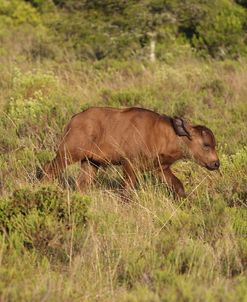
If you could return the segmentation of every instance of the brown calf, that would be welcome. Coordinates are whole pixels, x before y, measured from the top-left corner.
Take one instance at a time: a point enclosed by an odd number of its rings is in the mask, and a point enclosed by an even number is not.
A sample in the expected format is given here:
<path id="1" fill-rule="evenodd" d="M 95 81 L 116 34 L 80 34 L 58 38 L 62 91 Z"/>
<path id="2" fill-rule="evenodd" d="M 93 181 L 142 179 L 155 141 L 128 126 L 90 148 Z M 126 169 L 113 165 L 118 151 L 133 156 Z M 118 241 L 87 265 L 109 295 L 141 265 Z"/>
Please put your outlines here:
<path id="1" fill-rule="evenodd" d="M 191 158 L 202 166 L 210 170 L 218 169 L 220 164 L 215 148 L 215 139 L 211 130 L 204 126 L 193 126 L 179 118 L 173 118 L 153 112 L 149 110 L 138 108 L 119 109 L 109 108 L 93 107 L 73 116 L 66 128 L 63 138 L 60 144 L 55 158 L 50 162 L 45 165 L 42 179 L 54 179 L 64 170 L 67 165 L 80 161 L 81 163 L 81 171 L 78 180 L 78 186 L 80 190 L 84 190 L 94 179 L 98 168 L 109 164 L 116 165 L 122 165 L 124 174 L 125 183 L 125 189 L 134 188 L 137 181 L 136 173 L 135 173 L 137 167 L 140 171 L 149 170 L 157 171 L 160 178 L 172 188 L 176 196 L 183 197 L 185 196 L 184 188 L 181 182 L 172 172 L 170 168 L 173 163 L 178 160 L 184 158 Z"/>

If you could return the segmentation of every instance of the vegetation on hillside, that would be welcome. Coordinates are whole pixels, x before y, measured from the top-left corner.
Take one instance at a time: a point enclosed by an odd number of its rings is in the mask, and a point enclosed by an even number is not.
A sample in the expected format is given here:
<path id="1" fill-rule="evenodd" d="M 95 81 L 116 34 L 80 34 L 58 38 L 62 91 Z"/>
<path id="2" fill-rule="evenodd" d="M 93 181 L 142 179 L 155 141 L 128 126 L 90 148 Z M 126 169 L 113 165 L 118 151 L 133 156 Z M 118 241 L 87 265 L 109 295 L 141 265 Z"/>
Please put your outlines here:
<path id="1" fill-rule="evenodd" d="M 0 5 L 0 243 L 0 301 L 149 301 L 246 301 L 247 297 L 247 122 L 247 63 L 246 54 L 247 4 L 245 0 L 190 1 L 164 0 L 131 1 L 21 0 L 1 0 Z M 212 129 L 216 136 L 221 164 L 220 172 L 210 172 L 191 162 L 179 162 L 172 169 L 184 182 L 188 198 L 175 202 L 166 187 L 150 175 L 140 175 L 139 187 L 132 193 L 132 202 L 124 204 L 118 194 L 122 179 L 121 169 L 114 167 L 100 171 L 95 185 L 85 194 L 78 193 L 74 187 L 79 168 L 77 164 L 68 168 L 62 181 L 42 185 L 36 178 L 36 169 L 53 157 L 64 127 L 72 115 L 92 105 L 121 107 L 138 106 L 152 109 L 162 113 L 184 117 L 196 124 L 203 124 Z M 152 40 L 154 42 L 155 62 L 150 57 Z"/>

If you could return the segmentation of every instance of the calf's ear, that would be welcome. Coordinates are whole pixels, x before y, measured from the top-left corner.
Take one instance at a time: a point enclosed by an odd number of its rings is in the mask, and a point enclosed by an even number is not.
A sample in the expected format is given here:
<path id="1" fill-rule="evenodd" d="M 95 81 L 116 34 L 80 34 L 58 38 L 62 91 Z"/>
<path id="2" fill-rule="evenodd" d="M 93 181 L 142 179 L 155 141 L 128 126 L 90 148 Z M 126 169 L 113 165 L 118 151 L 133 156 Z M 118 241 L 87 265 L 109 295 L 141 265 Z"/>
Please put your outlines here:
<path id="1" fill-rule="evenodd" d="M 188 130 L 187 130 L 185 121 L 182 119 L 177 117 L 173 117 L 175 118 L 172 118 L 172 125 L 175 131 L 178 136 L 187 136 L 190 140 L 191 138 L 191 136 Z"/>

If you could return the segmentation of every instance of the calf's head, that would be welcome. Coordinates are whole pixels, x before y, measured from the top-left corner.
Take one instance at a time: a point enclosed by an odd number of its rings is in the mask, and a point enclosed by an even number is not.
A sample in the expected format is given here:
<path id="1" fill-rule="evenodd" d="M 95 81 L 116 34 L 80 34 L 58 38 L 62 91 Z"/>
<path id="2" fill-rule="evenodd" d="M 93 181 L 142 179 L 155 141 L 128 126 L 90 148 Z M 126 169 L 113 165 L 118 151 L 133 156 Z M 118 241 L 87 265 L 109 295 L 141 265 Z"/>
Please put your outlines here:
<path id="1" fill-rule="evenodd" d="M 212 131 L 208 128 L 204 126 L 199 125 L 197 126 L 193 126 L 187 123 L 181 118 L 173 118 L 172 123 L 173 127 L 177 135 L 183 137 L 183 143 L 186 155 L 190 155 L 194 160 L 202 166 L 207 168 L 209 170 L 215 170 L 220 168 L 220 162 L 215 149 L 216 143 L 214 135 Z"/>

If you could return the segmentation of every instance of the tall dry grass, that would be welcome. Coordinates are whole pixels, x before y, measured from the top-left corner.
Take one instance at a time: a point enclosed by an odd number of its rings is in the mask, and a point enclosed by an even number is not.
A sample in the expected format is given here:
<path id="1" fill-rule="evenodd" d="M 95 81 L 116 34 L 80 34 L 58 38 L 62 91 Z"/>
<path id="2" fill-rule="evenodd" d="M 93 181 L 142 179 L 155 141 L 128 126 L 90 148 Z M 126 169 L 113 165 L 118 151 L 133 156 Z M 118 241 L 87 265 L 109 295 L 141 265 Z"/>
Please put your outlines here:
<path id="1" fill-rule="evenodd" d="M 246 234 L 246 190 L 247 154 L 246 150 L 247 118 L 246 92 L 247 82 L 245 61 L 235 62 L 207 62 L 192 58 L 180 60 L 172 64 L 106 61 L 93 64 L 77 62 L 68 58 L 62 63 L 47 61 L 40 62 L 14 61 L 10 54 L 8 58 L 0 58 L 2 69 L 0 73 L 1 94 L 0 99 L 1 124 L 0 133 L 1 194 L 0 203 L 0 291 L 1 301 L 246 301 L 246 275 L 247 253 Z M 91 105 L 124 107 L 129 106 L 141 106 L 171 115 L 179 115 L 210 127 L 216 135 L 219 155 L 222 163 L 221 173 L 210 173 L 192 162 L 180 162 L 172 168 L 184 183 L 189 196 L 183 201 L 174 201 L 168 189 L 149 174 L 140 177 L 139 187 L 132 193 L 131 202 L 124 204 L 118 194 L 122 179 L 122 171 L 114 167 L 99 173 L 95 185 L 84 195 L 75 192 L 71 186 L 57 183 L 41 185 L 35 177 L 36 168 L 52 158 L 64 126 L 73 114 Z M 68 168 L 64 178 L 75 181 L 80 168 L 76 165 Z"/>

